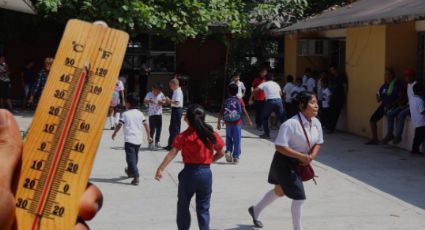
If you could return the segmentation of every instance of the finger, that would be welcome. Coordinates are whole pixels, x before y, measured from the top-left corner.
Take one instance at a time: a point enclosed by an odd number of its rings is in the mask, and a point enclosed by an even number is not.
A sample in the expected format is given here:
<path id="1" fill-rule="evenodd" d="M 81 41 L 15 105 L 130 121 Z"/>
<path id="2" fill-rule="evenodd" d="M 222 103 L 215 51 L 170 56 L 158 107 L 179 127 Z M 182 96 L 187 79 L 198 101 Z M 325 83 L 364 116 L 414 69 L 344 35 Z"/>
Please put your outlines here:
<path id="1" fill-rule="evenodd" d="M 14 171 L 20 159 L 22 151 L 22 141 L 21 136 L 18 125 L 15 119 L 12 114 L 5 110 L 0 109 L 0 167 L 0 187 L 2 187 L 10 190 Z"/>
<path id="2" fill-rule="evenodd" d="M 88 225 L 85 222 L 85 221 L 79 218 L 75 227 L 74 230 L 88 230 L 90 229 Z"/>
<path id="3" fill-rule="evenodd" d="M 92 219 L 101 208 L 103 203 L 103 196 L 100 190 L 94 185 L 89 183 L 81 199 L 80 204 L 79 216 L 84 220 L 87 221 Z"/>
<path id="4" fill-rule="evenodd" d="M 15 206 L 14 199 L 11 189 L 13 174 L 21 156 L 22 148 L 22 141 L 18 126 L 13 116 L 8 111 L 0 109 L 0 179 L 0 229 L 10 229 L 14 221 Z"/>

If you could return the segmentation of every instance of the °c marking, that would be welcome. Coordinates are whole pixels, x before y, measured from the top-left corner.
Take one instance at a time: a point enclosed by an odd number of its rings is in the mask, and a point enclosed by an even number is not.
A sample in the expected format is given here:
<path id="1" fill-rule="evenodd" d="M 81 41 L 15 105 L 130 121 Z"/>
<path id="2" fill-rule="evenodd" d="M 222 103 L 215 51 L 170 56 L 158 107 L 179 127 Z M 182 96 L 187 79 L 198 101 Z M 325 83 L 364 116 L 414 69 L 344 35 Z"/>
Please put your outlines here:
<path id="1" fill-rule="evenodd" d="M 72 41 L 73 48 L 73 52 L 74 50 L 75 52 L 80 53 L 84 51 L 84 46 L 82 44 L 78 44 L 76 41 Z"/>

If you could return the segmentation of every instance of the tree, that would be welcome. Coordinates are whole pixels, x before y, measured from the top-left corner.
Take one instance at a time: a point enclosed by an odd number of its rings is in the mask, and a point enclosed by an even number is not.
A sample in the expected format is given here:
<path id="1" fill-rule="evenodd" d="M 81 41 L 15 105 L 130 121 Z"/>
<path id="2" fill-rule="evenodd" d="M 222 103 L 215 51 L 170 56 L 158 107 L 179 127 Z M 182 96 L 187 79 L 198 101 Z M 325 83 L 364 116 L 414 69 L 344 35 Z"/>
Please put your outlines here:
<path id="1" fill-rule="evenodd" d="M 249 36 L 250 32 L 259 26 L 269 28 L 273 25 L 278 27 L 282 25 L 277 19 L 281 18 L 289 20 L 300 15 L 306 6 L 306 0 L 122 0 L 118 1 L 114 0 L 36 0 L 36 6 L 40 15 L 64 22 L 71 18 L 78 18 L 89 21 L 104 20 L 112 27 L 122 29 L 133 34 L 144 32 L 150 32 L 159 34 L 165 37 L 169 37 L 176 41 L 182 41 L 186 39 L 211 34 L 211 27 L 221 27 L 224 32 L 237 36 Z"/>

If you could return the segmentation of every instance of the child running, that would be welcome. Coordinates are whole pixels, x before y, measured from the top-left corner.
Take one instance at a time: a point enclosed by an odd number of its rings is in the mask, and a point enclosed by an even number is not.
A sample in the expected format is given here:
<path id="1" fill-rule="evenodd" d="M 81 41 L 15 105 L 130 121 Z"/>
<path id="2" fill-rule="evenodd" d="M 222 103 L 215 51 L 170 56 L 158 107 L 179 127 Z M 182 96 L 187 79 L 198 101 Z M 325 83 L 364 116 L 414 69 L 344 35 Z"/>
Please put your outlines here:
<path id="1" fill-rule="evenodd" d="M 245 108 L 244 101 L 237 96 L 239 88 L 236 84 L 230 84 L 227 89 L 229 97 L 227 98 L 222 106 L 222 110 L 218 116 L 217 129 L 220 130 L 221 128 L 221 119 L 225 120 L 226 128 L 226 148 L 225 157 L 227 162 L 230 163 L 238 164 L 241 153 L 241 133 L 242 117 L 242 113 L 245 115 L 247 122 L 252 127 L 252 123 L 248 113 Z"/>
<path id="2" fill-rule="evenodd" d="M 128 110 L 122 114 L 122 116 L 118 123 L 112 136 L 113 141 L 115 139 L 116 135 L 123 125 L 124 127 L 125 150 L 126 156 L 127 168 L 125 168 L 125 172 L 129 178 L 133 178 L 131 184 L 135 185 L 139 185 L 139 172 L 137 167 L 138 161 L 138 155 L 140 147 L 142 143 L 143 137 L 143 129 L 145 129 L 148 142 L 151 143 L 152 139 L 149 135 L 150 132 L 143 113 L 136 108 L 138 100 L 134 96 L 130 95 L 126 97 L 126 107 Z"/>
<path id="3" fill-rule="evenodd" d="M 143 101 L 149 106 L 148 112 L 149 116 L 150 136 L 154 138 L 155 144 L 151 143 L 148 147 L 152 150 L 156 150 L 162 148 L 160 144 L 160 139 L 162 128 L 162 107 L 166 102 L 166 98 L 162 92 L 162 88 L 161 84 L 157 84 L 152 87 L 152 91 L 148 93 Z"/>
<path id="4" fill-rule="evenodd" d="M 190 210 L 190 202 L 192 197 L 196 194 L 196 207 L 199 230 L 208 230 L 210 218 L 209 212 L 212 189 L 212 173 L 210 169 L 210 164 L 220 159 L 223 155 L 223 151 L 224 143 L 218 133 L 214 132 L 213 128 L 205 122 L 205 111 L 200 105 L 193 105 L 188 108 L 184 121 L 188 123 L 189 128 L 177 136 L 173 143 L 172 149 L 164 159 L 162 163 L 157 170 L 155 177 L 159 182 L 163 176 L 163 172 L 168 165 L 176 156 L 179 151 L 181 151 L 183 160 L 185 167 L 179 174 L 177 214 L 177 225 L 179 230 L 189 230 L 191 221 Z"/>

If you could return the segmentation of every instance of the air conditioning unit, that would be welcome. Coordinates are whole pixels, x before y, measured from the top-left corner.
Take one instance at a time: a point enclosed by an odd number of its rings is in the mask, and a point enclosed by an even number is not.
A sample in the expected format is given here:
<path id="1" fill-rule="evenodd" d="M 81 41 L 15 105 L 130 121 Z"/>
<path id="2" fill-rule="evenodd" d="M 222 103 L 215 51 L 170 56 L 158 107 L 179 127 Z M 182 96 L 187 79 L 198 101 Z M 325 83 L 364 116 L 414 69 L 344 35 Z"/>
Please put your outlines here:
<path id="1" fill-rule="evenodd" d="M 304 40 L 299 40 L 298 47 L 298 56 L 327 56 L 328 54 L 329 45 L 328 40 L 318 39 L 302 39 Z"/>

